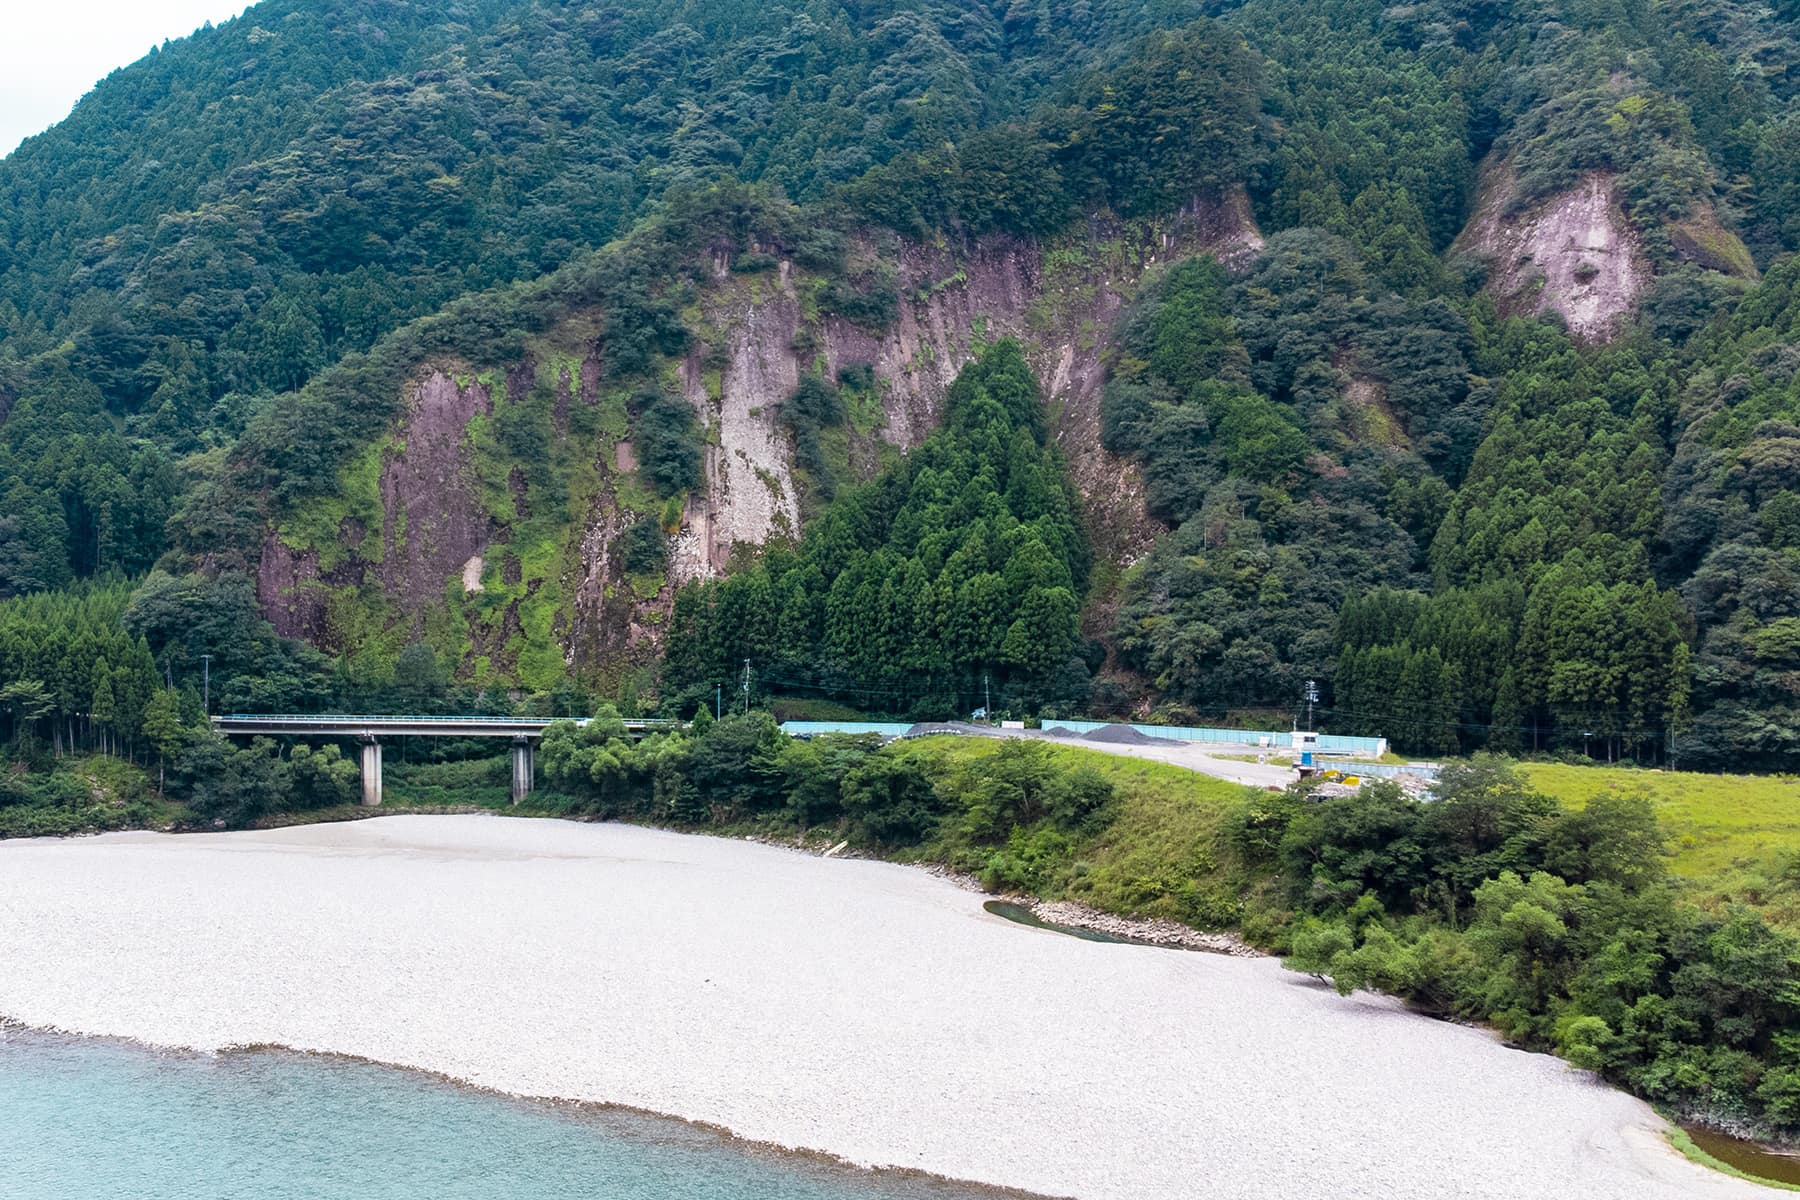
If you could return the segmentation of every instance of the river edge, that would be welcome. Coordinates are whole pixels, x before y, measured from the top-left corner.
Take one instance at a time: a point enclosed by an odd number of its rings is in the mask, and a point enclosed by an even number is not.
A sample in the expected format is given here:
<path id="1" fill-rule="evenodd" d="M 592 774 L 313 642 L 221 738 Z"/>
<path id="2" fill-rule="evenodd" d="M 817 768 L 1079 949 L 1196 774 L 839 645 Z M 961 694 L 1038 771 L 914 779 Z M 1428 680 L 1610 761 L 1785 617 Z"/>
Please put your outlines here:
<path id="1" fill-rule="evenodd" d="M 621 1103 L 524 1093 L 486 1086 L 444 1071 L 343 1052 L 302 1049 L 274 1042 L 223 1046 L 213 1051 L 146 1041 L 126 1036 L 95 1034 L 31 1024 L 0 1013 L 0 1043 L 18 1033 L 73 1043 L 89 1043 L 118 1046 L 139 1054 L 201 1060 L 271 1054 L 304 1061 L 346 1064 L 402 1074 L 470 1094 L 494 1098 L 531 1107 L 598 1117 L 621 1115 L 682 1128 L 705 1135 L 714 1144 L 736 1153 L 807 1165 L 841 1175 L 915 1183 L 955 1190 L 956 1195 L 946 1200 L 1069 1200 L 1073 1197 L 1051 1195 L 898 1166 L 867 1166 L 831 1153 L 747 1137 L 721 1124 Z"/>
<path id="2" fill-rule="evenodd" d="M 1800 1151 L 1753 1137 L 1746 1137 L 1697 1122 L 1686 1122 L 1674 1115 L 1658 1111 L 1671 1126 L 1665 1135 L 1673 1149 L 1687 1159 L 1721 1174 L 1781 1191 L 1800 1192 L 1800 1183 L 1756 1173 L 1752 1168 L 1760 1162 L 1775 1161 L 1786 1167 L 1789 1173 L 1800 1175 Z M 1714 1139 L 1725 1139 L 1738 1145 L 1737 1149 L 1749 1165 L 1741 1166 L 1720 1157 L 1701 1141 L 1709 1135 Z"/>
<path id="3" fill-rule="evenodd" d="M 822 1168 L 846 1176 L 914 1182 L 957 1190 L 956 1200 L 1075 1200 L 905 1167 L 864 1165 L 827 1152 L 746 1137 L 719 1123 L 619 1103 L 515 1092 L 485 1086 L 443 1071 L 342 1052 L 303 1049 L 276 1043 L 253 1043 L 223 1046 L 213 1051 L 29 1024 L 0 1013 L 0 1044 L 19 1033 L 71 1043 L 95 1043 L 123 1047 L 136 1054 L 204 1060 L 244 1055 L 274 1054 L 299 1060 L 342 1063 L 410 1076 L 473 1095 L 496 1098 L 530 1107 L 595 1116 L 622 1115 L 680 1127 L 701 1134 L 728 1151 Z M 1665 1113 L 1659 1113 L 1670 1124 L 1663 1137 L 1671 1152 L 1719 1174 L 1779 1190 L 1800 1191 L 1800 1186 L 1772 1180 L 1740 1169 L 1712 1155 L 1689 1136 L 1689 1130 Z M 944 871 L 934 873 L 971 891 L 982 891 L 975 877 Z M 1195 949 L 1191 947 L 1120 939 L 1121 943 L 1168 949 Z M 1113 923 L 1124 920 L 1088 909 Z M 634 1135 L 611 1130 L 609 1134 L 626 1139 Z M 1783 1153 L 1769 1146 L 1758 1146 L 1769 1154 Z M 1062 933 L 1049 921 L 1039 927 Z M 1263 953 L 1250 948 L 1246 956 L 1264 957 Z"/>
<path id="4" fill-rule="evenodd" d="M 1170 919 L 1123 916 L 1074 901 L 1045 899 L 1026 893 L 989 891 L 977 877 L 934 861 L 890 857 L 847 845 L 834 834 L 777 836 L 760 829 L 675 827 L 650 822 L 469 805 L 398 805 L 372 809 L 359 806 L 274 815 L 245 831 L 264 831 L 352 823 L 385 817 L 470 815 L 518 817 L 595 826 L 612 825 L 731 843 L 746 843 L 820 859 L 837 858 L 909 868 L 994 901 L 1021 906 L 1052 932 L 1090 931 L 1129 945 L 1255 959 L 1276 958 L 1274 952 L 1249 944 L 1235 933 L 1200 930 Z M 220 1053 L 267 1051 L 360 1063 L 409 1072 L 479 1093 L 580 1111 L 617 1112 L 681 1123 L 742 1147 L 876 1175 L 919 1180 L 967 1189 L 995 1200 L 1059 1200 L 1055 1196 L 901 1166 L 868 1166 L 836 1155 L 742 1135 L 721 1124 L 634 1105 L 491 1088 L 440 1070 L 360 1055 L 305 1049 L 272 1042 L 221 1047 Z M 1687 1135 L 1694 1129 L 1736 1137 L 1768 1155 L 1787 1157 L 1794 1151 L 1728 1121 L 1715 1121 L 1702 1114 L 1674 1114 L 1650 1105 L 1665 1127 L 1646 1139 L 1663 1152 L 1725 1177 L 1779 1189 L 1800 1190 L 1740 1169 L 1709 1154 Z M 186 1047 L 30 1025 L 0 1014 L 0 1034 L 7 1026 L 60 1036 L 114 1041 L 158 1053 L 207 1053 Z M 1478 1031 L 1513 1050 L 1540 1053 L 1507 1042 L 1489 1026 L 1422 1010 L 1402 999 L 1371 991 L 1418 1016 Z M 225 829 L 179 826 L 147 831 L 168 834 L 220 834 Z M 1637 1100 L 1631 1092 L 1586 1071 L 1603 1088 Z M 21 840 L 73 841 L 90 834 L 73 834 Z M 93 835 L 130 831 L 92 831 Z"/>
<path id="5" fill-rule="evenodd" d="M 805 837 L 786 839 L 755 833 L 736 834 L 720 833 L 724 837 L 825 858 L 837 858 L 882 862 L 915 868 L 967 891 L 987 896 L 993 901 L 1021 906 L 1049 928 L 1065 927 L 1100 933 L 1124 942 L 1157 948 L 1187 950 L 1250 958 L 1273 957 L 1269 951 L 1252 945 L 1233 932 L 1201 930 L 1169 918 L 1144 918 L 1114 913 L 1079 902 L 1063 899 L 1049 899 L 1018 891 L 990 892 L 977 877 L 937 862 L 891 858 L 850 849 L 844 842 L 808 841 Z"/>
<path id="6" fill-rule="evenodd" d="M 831 835 L 810 839 L 805 833 L 784 837 L 756 831 L 675 827 L 635 821 L 485 809 L 470 807 L 407 810 L 438 812 L 487 812 L 533 819 L 562 819 L 593 823 L 613 822 L 637 827 L 762 845 L 815 857 L 880 862 L 917 869 L 969 892 L 988 896 L 992 901 L 1021 906 L 1053 933 L 1058 926 L 1095 932 L 1128 944 L 1250 958 L 1277 958 L 1276 951 L 1249 943 L 1234 931 L 1205 931 L 1168 918 L 1144 918 L 1109 912 L 1077 901 L 1046 898 L 1018 891 L 992 892 L 976 876 L 934 861 L 895 858 L 853 847 Z M 1800 1157 L 1800 1144 L 1788 1145 L 1759 1128 L 1746 1127 L 1732 1118 L 1704 1113 L 1674 1114 L 1653 1103 L 1651 1107 L 1666 1124 L 1662 1140 L 1674 1154 L 1725 1176 L 1782 1190 L 1800 1191 L 1800 1187 L 1755 1175 L 1713 1156 L 1693 1141 L 1690 1131 L 1699 1130 L 1743 1141 L 1762 1154 L 1778 1158 Z M 1480 1030 L 1518 1051 L 1537 1052 L 1508 1042 L 1491 1026 L 1419 1008 L 1403 998 L 1390 996 L 1421 1017 Z M 346 817 L 278 822 L 270 827 L 362 819 L 381 811 L 355 808 Z M 1630 1096 L 1635 1094 L 1595 1074 L 1601 1084 Z"/>

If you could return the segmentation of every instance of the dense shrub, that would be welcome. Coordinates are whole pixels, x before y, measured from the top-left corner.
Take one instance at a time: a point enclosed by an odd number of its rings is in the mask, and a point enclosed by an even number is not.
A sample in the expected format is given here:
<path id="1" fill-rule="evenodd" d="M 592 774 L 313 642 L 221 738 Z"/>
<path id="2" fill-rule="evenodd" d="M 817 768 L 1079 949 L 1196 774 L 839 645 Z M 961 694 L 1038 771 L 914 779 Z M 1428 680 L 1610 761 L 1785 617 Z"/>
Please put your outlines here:
<path id="1" fill-rule="evenodd" d="M 1664 837 L 1645 798 L 1605 795 L 1572 812 L 1529 790 L 1509 767 L 1494 759 L 1444 772 L 1435 804 L 1422 805 L 1389 788 L 1365 788 L 1359 797 L 1244 803 L 1228 835 L 1250 861 L 1269 861 L 1274 831 L 1282 830 L 1275 855 L 1288 903 L 1302 919 L 1289 936 L 1289 967 L 1329 977 L 1343 993 L 1366 986 L 1404 995 L 1433 1010 L 1492 1023 L 1523 1043 L 1557 1051 L 1579 1066 L 1600 1071 L 1653 1099 L 1713 1120 L 1748 1120 L 1781 1129 L 1800 1128 L 1794 1083 L 1799 1066 L 1788 1031 L 1800 1017 L 1800 941 L 1742 907 L 1716 916 L 1690 906 L 1664 879 Z"/>
<path id="2" fill-rule="evenodd" d="M 641 469 L 657 486 L 664 496 L 673 496 L 697 487 L 703 479 L 702 454 L 696 434 L 697 427 L 691 407 L 682 399 L 658 392 L 641 395 L 637 398 L 632 431 Z"/>

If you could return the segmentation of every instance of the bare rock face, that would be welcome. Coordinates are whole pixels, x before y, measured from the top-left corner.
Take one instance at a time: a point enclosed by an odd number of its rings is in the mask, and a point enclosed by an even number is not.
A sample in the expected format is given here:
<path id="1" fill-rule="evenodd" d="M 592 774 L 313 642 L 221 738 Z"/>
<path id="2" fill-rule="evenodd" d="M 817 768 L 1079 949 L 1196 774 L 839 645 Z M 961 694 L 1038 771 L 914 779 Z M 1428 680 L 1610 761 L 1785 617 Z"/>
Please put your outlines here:
<path id="1" fill-rule="evenodd" d="M 1099 429 L 1100 399 L 1117 316 L 1147 270 L 1200 253 L 1215 254 L 1230 270 L 1245 270 L 1263 245 L 1242 187 L 1223 194 L 1197 197 L 1168 222 L 1132 243 L 1120 226 L 1096 220 L 1088 231 L 1089 252 L 1046 253 L 1038 243 L 1004 237 L 988 237 L 959 252 L 932 246 L 908 246 L 899 262 L 900 317 L 878 338 L 842 321 L 827 322 L 825 348 L 829 370 L 868 365 L 887 387 L 885 439 L 904 450 L 916 445 L 941 422 L 943 400 L 959 372 L 976 354 L 979 342 L 1011 337 L 1021 341 L 1049 405 L 1054 435 L 1084 502 L 1088 528 L 1099 558 L 1128 563 L 1145 552 L 1163 526 L 1144 511 L 1144 485 L 1138 468 L 1103 449 Z"/>
<path id="2" fill-rule="evenodd" d="M 1574 187 L 1526 207 L 1518 203 L 1518 182 L 1508 162 L 1499 159 L 1484 166 L 1475 211 L 1452 251 L 1487 262 L 1489 288 L 1506 314 L 1558 312 L 1576 339 L 1591 344 L 1608 341 L 1624 327 L 1659 269 L 1645 252 L 1640 233 L 1625 213 L 1613 171 L 1589 171 Z M 1670 259 L 1749 281 L 1759 277 L 1752 256 L 1737 235 L 1725 228 L 1713 206 L 1700 201 L 1686 217 L 1663 227 Z"/>
<path id="3" fill-rule="evenodd" d="M 708 307 L 708 323 L 723 330 L 725 365 L 718 371 L 716 396 L 709 390 L 703 350 L 697 347 L 680 365 L 682 390 L 709 436 L 705 456 L 705 494 L 690 497 L 683 518 L 684 532 L 671 557 L 671 577 L 676 584 L 722 573 L 738 547 L 760 547 L 779 537 L 798 538 L 801 520 L 788 436 L 778 423 L 779 409 L 798 387 L 801 369 L 795 342 L 800 329 L 800 309 L 787 266 L 775 278 L 760 280 L 754 294 L 732 288 Z"/>
<path id="4" fill-rule="evenodd" d="M 1619 202 L 1614 173 L 1602 171 L 1587 172 L 1578 185 L 1517 213 L 1509 213 L 1517 181 L 1504 163 L 1488 167 L 1480 192 L 1475 215 L 1458 240 L 1457 249 L 1489 261 L 1489 287 L 1507 312 L 1559 313 L 1576 339 L 1591 343 L 1605 342 L 1621 330 L 1653 276 L 1637 235 Z"/>
<path id="5" fill-rule="evenodd" d="M 264 539 L 257 574 L 258 599 L 265 615 L 279 635 L 324 645 L 327 626 L 324 597 L 319 585 L 320 576 L 317 552 L 297 552 L 286 546 L 272 530 Z"/>
<path id="6" fill-rule="evenodd" d="M 623 537 L 633 522 L 631 514 L 614 503 L 610 494 L 603 494 L 595 503 L 582 536 L 574 570 L 576 574 L 570 606 L 562 621 L 564 660 L 578 669 L 588 670 L 630 661 L 639 647 L 656 643 L 656 628 L 646 624 L 644 606 L 637 604 L 620 585 L 626 575 L 619 551 Z"/>
<path id="7" fill-rule="evenodd" d="M 942 247 L 908 245 L 902 250 L 898 266 L 899 315 L 890 327 L 878 336 L 836 317 L 825 321 L 826 365 L 834 374 L 848 367 L 869 366 L 886 389 L 884 440 L 905 451 L 915 447 L 941 423 L 944 397 L 964 365 L 973 357 L 972 340 L 985 322 L 989 339 L 1016 335 L 1026 309 L 1038 293 L 1041 266 L 1035 246 L 1009 238 L 987 238 L 958 254 Z"/>
<path id="8" fill-rule="evenodd" d="M 336 533 L 342 546 L 355 551 L 368 536 L 379 538 L 381 551 L 374 562 L 346 553 L 331 570 L 322 571 L 317 549 L 293 550 L 273 531 L 265 538 L 258 570 L 258 593 L 263 609 L 278 633 L 335 649 L 325 588 L 360 586 L 373 574 L 401 610 L 414 616 L 441 600 L 447 580 L 460 579 L 468 591 L 480 591 L 480 563 L 490 539 L 490 521 L 482 505 L 465 438 L 468 422 L 477 414 L 493 411 L 487 388 L 473 380 L 464 387 L 441 369 L 431 368 L 410 385 L 406 411 L 394 433 L 397 448 L 384 456 L 378 484 L 382 523 L 378 530 L 365 530 L 357 520 L 346 518 Z"/>
<path id="9" fill-rule="evenodd" d="M 468 424 L 477 413 L 492 414 L 489 391 L 476 380 L 462 386 L 441 370 L 432 370 L 415 385 L 400 431 L 400 451 L 386 457 L 379 482 L 385 521 L 385 556 L 380 571 L 385 589 L 410 611 L 442 597 L 446 580 L 461 577 L 469 560 L 483 553 L 490 539 L 489 520 L 481 499 L 465 437 Z"/>
<path id="10" fill-rule="evenodd" d="M 1211 253 L 1234 275 L 1248 270 L 1263 249 L 1264 241 L 1255 223 L 1246 189 L 1240 184 L 1221 193 L 1197 196 L 1181 209 L 1174 223 L 1163 235 L 1163 250 L 1172 252 Z"/>
<path id="11" fill-rule="evenodd" d="M 1232 270 L 1246 267 L 1262 245 L 1242 189 L 1197 200 L 1155 227 L 1096 220 L 1085 236 L 1049 252 L 1034 242 L 996 236 L 958 247 L 887 244 L 884 255 L 896 272 L 897 320 L 878 334 L 831 316 L 809 321 L 800 281 L 786 261 L 775 271 L 733 275 L 727 247 L 714 256 L 714 282 L 700 299 L 694 348 L 673 374 L 706 434 L 705 483 L 689 497 L 669 546 L 668 569 L 656 595 L 639 595 L 620 558 L 624 536 L 640 519 L 621 503 L 622 486 L 639 464 L 631 441 L 604 439 L 593 464 L 600 485 L 568 536 L 553 634 L 568 666 L 588 676 L 647 659 L 659 648 L 676 589 L 690 580 L 721 576 L 748 552 L 801 534 L 802 513 L 790 439 L 779 414 L 806 372 L 868 367 L 883 393 L 883 424 L 874 436 L 906 452 L 941 424 L 948 388 L 985 343 L 1009 336 L 1021 341 L 1048 400 L 1052 430 L 1084 502 L 1086 520 L 1099 557 L 1127 564 L 1145 551 L 1163 527 L 1145 512 L 1140 472 L 1099 444 L 1100 400 L 1116 317 L 1147 271 L 1197 253 L 1214 253 Z M 323 573 L 316 550 L 294 552 L 273 534 L 265 542 L 258 582 L 263 605 L 281 633 L 331 645 L 326 588 L 378 578 L 385 594 L 416 622 L 454 584 L 472 595 L 495 565 L 492 546 L 507 539 L 484 508 L 468 440 L 470 420 L 494 410 L 486 388 L 431 367 L 417 376 L 379 476 L 380 555 L 346 555 Z M 603 368 L 597 339 L 581 364 L 579 388 L 565 368 L 553 417 L 559 435 L 568 436 L 570 403 L 595 404 Z M 471 656 L 502 662 L 523 632 L 514 606 L 498 626 L 472 634 Z M 866 436 L 852 467 L 868 477 L 879 468 L 878 443 Z M 535 370 L 528 361 L 507 372 L 508 395 L 526 395 Z M 518 560 L 503 555 L 497 577 L 508 587 L 519 584 Z M 520 475 L 511 490 L 522 516 L 528 499 Z M 860 252 L 884 253 L 871 241 Z"/>

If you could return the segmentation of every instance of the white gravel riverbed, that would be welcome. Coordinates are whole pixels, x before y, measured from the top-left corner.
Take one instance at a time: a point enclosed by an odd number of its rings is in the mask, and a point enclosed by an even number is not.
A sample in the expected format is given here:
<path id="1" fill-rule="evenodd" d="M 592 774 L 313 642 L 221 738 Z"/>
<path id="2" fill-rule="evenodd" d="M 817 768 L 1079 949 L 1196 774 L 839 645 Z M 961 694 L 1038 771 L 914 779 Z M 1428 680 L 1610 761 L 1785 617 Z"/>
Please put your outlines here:
<path id="1" fill-rule="evenodd" d="M 175 836 L 142 833 L 0 843 L 0 1015 L 33 1025 L 198 1049 L 269 1043 L 425 1068 L 506 1092 L 613 1102 L 715 1123 L 748 1138 L 1086 1200 L 1266 1197 L 1756 1198 L 1768 1192 L 1694 1167 L 1666 1147 L 1650 1110 L 1547 1057 L 1506 1050 L 1485 1033 L 1416 1017 L 1374 996 L 1343 998 L 1266 960 L 1090 942 L 1016 925 L 982 911 L 982 898 L 919 870 L 622 826 L 478 816 L 403 816 L 265 832 Z"/>

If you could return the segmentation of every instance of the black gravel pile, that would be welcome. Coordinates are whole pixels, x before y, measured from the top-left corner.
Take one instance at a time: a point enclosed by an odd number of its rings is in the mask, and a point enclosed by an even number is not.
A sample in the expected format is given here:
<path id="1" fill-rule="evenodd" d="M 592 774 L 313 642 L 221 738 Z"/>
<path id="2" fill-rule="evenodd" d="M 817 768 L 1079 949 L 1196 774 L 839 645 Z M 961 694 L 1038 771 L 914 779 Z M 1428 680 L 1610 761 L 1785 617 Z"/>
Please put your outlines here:
<path id="1" fill-rule="evenodd" d="M 1127 725 L 1106 725 L 1082 735 L 1083 740 L 1115 744 L 1146 745 L 1171 740 L 1151 737 L 1143 734 Z"/>

